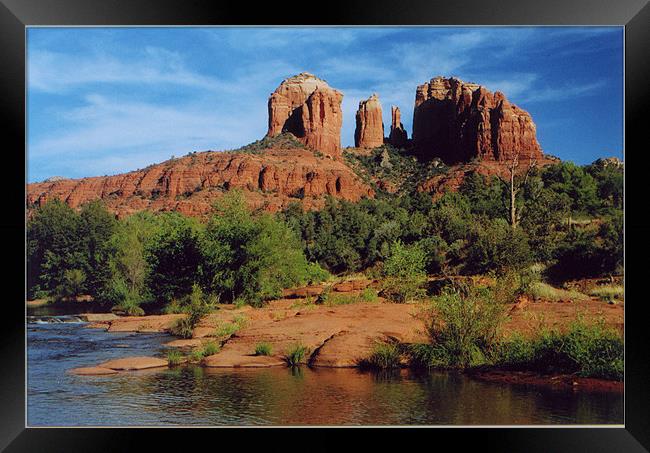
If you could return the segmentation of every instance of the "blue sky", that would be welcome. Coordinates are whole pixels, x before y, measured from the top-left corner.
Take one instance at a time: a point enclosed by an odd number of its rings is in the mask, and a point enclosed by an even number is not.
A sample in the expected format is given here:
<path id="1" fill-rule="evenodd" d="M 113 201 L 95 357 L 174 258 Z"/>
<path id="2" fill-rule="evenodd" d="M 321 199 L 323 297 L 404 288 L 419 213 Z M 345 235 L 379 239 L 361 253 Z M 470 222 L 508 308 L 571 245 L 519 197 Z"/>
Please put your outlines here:
<path id="1" fill-rule="evenodd" d="M 342 145 L 353 145 L 354 115 L 359 101 L 377 92 L 382 102 L 385 128 L 390 126 L 390 104 L 398 105 L 410 137 L 416 86 L 438 75 L 453 76 L 504 92 L 509 99 L 532 114 L 543 151 L 582 165 L 602 156 L 622 156 L 623 86 L 623 29 L 619 27 L 571 27 L 371 28 L 29 28 L 27 37 L 28 125 L 28 182 L 39 181 L 51 176 L 77 177 L 121 173 L 193 151 L 233 149 L 263 137 L 267 128 L 267 98 L 284 78 L 303 71 L 313 72 L 344 93 Z"/>

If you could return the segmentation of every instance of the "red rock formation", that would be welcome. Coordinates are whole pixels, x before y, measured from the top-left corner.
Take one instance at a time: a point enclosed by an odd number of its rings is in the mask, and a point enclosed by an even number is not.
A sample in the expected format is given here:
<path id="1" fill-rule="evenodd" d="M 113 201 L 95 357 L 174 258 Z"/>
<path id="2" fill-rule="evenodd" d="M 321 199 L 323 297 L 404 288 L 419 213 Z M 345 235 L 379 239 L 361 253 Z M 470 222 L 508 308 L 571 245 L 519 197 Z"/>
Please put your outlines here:
<path id="1" fill-rule="evenodd" d="M 311 74 L 304 72 L 283 81 L 280 85 L 271 95 L 268 102 L 269 124 L 267 136 L 271 137 L 284 132 L 290 132 L 297 137 L 300 141 L 313 149 L 335 158 L 341 158 L 340 132 L 342 123 L 342 114 L 341 105 L 343 94 L 332 88 L 324 81 Z"/>
<path id="2" fill-rule="evenodd" d="M 398 106 L 391 106 L 391 125 L 390 134 L 388 140 L 390 144 L 398 148 L 406 147 L 407 142 L 407 133 L 404 128 L 401 122 L 401 113 Z"/>
<path id="3" fill-rule="evenodd" d="M 27 207 L 38 206 L 51 199 L 58 198 L 75 208 L 88 201 L 102 199 L 108 208 L 121 217 L 140 210 L 161 211 L 179 211 L 187 215 L 202 216 L 210 212 L 212 203 L 226 191 L 237 188 L 242 190 L 251 207 L 274 211 L 280 210 L 292 201 L 300 201 L 305 209 L 320 208 L 324 203 L 324 196 L 329 195 L 354 202 L 365 196 L 374 196 L 374 191 L 360 180 L 348 167 L 341 162 L 317 156 L 309 149 L 269 149 L 257 154 L 238 152 L 209 152 L 197 153 L 151 166 L 145 169 L 112 176 L 69 179 L 27 185 Z"/>
<path id="4" fill-rule="evenodd" d="M 356 113 L 355 146 L 359 148 L 374 148 L 383 145 L 384 141 L 384 130 L 382 116 L 382 109 L 377 95 L 373 94 L 369 99 L 359 102 L 359 107 Z"/>
<path id="5" fill-rule="evenodd" d="M 543 153 L 536 139 L 536 126 L 527 112 L 512 104 L 500 92 L 492 93 L 480 85 L 464 82 L 455 78 L 436 77 L 429 82 L 417 87 L 413 123 L 413 142 L 415 151 L 421 158 L 428 159 L 439 157 L 448 163 L 466 162 L 476 157 L 485 160 L 504 161 L 512 159 L 514 155 L 519 154 L 519 160 L 542 159 Z"/>

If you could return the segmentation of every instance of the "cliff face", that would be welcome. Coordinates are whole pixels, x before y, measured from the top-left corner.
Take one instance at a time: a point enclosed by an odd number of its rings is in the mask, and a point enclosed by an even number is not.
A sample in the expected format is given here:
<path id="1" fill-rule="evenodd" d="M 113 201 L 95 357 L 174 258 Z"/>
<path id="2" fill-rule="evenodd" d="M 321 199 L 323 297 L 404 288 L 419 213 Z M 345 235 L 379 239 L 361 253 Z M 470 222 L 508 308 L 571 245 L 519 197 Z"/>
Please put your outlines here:
<path id="1" fill-rule="evenodd" d="M 528 112 L 510 103 L 501 92 L 492 93 L 480 85 L 464 82 L 455 78 L 436 77 L 429 82 L 417 87 L 413 123 L 413 143 L 416 154 L 423 159 L 440 158 L 449 164 L 469 161 L 474 158 L 490 161 L 504 161 L 512 159 L 514 155 L 519 154 L 519 160 L 541 159 L 544 155 L 536 138 L 536 128 Z"/>
<path id="2" fill-rule="evenodd" d="M 373 94 L 369 99 L 359 102 L 359 107 L 356 113 L 355 146 L 359 148 L 374 148 L 383 145 L 384 141 L 384 130 L 382 116 L 382 109 L 377 95 Z"/>
<path id="3" fill-rule="evenodd" d="M 341 105 L 343 94 L 332 88 L 324 81 L 309 73 L 302 73 L 283 81 L 280 85 L 271 95 L 268 102 L 268 110 L 269 116 L 267 136 L 272 137 L 284 132 L 289 132 L 296 136 L 301 142 L 313 149 L 337 159 L 341 158 L 340 132 L 342 124 L 342 114 Z"/>
<path id="4" fill-rule="evenodd" d="M 407 142 L 407 133 L 404 128 L 401 122 L 401 114 L 400 109 L 396 106 L 391 106 L 391 126 L 390 133 L 388 138 L 388 142 L 392 145 L 398 148 L 406 147 Z"/>
<path id="5" fill-rule="evenodd" d="M 280 210 L 292 201 L 301 202 L 306 209 L 322 207 L 327 195 L 355 202 L 365 196 L 374 196 L 374 191 L 366 185 L 343 163 L 314 155 L 312 151 L 304 149 L 270 149 L 258 154 L 239 152 L 210 152 L 198 153 L 150 166 L 146 169 L 113 176 L 58 180 L 27 185 L 27 207 L 38 206 L 53 198 L 58 198 L 75 208 L 88 201 L 99 199 L 104 201 L 108 209 L 122 216 L 141 210 L 160 211 L 176 210 L 188 215 L 199 216 L 210 213 L 212 203 L 228 190 L 241 189 L 251 207 L 274 211 Z"/>

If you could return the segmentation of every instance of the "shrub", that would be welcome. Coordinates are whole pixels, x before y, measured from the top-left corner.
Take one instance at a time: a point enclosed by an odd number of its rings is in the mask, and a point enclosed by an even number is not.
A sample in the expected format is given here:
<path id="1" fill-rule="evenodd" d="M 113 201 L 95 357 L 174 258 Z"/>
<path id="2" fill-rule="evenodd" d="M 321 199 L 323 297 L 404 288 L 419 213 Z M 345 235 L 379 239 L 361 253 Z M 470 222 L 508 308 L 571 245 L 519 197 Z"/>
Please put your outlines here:
<path id="1" fill-rule="evenodd" d="M 488 356 L 497 343 L 499 329 L 505 318 L 504 305 L 495 300 L 493 289 L 457 283 L 444 289 L 441 295 L 433 299 L 432 310 L 426 324 L 426 330 L 433 349 L 430 353 L 430 358 L 439 362 L 446 361 L 448 366 L 464 368 L 485 363 Z"/>
<path id="2" fill-rule="evenodd" d="M 513 229 L 504 219 L 496 219 L 478 223 L 472 228 L 468 240 L 467 256 L 464 268 L 465 272 L 477 274 L 487 273 L 493 271 L 500 273 L 523 268 L 531 264 L 533 256 L 528 243 L 528 237 L 522 228 Z"/>
<path id="3" fill-rule="evenodd" d="M 390 254 L 383 267 L 384 281 L 382 285 L 382 295 L 398 303 L 402 303 L 421 298 L 426 294 L 423 286 L 426 282 L 425 266 L 426 262 L 426 256 L 423 250 L 417 245 L 405 246 L 401 241 L 397 241 L 392 244 Z"/>
<path id="4" fill-rule="evenodd" d="M 602 320 L 592 323 L 587 323 L 579 318 L 571 324 L 568 331 L 563 333 L 556 330 L 542 330 L 533 339 L 526 339 L 519 335 L 514 336 L 501 342 L 495 353 L 495 363 L 502 367 L 514 369 L 524 369 L 547 373 L 557 372 L 566 373 L 576 373 L 580 376 L 619 380 L 623 379 L 623 371 L 624 347 L 622 338 L 612 329 L 606 328 Z"/>
<path id="5" fill-rule="evenodd" d="M 283 357 L 288 366 L 296 366 L 303 362 L 305 356 L 309 354 L 309 348 L 305 346 L 300 343 L 297 343 L 290 348 Z"/>
<path id="6" fill-rule="evenodd" d="M 170 349 L 167 353 L 167 357 L 168 365 L 170 366 L 174 366 L 178 365 L 182 362 L 183 356 L 178 350 L 174 349 Z"/>
<path id="7" fill-rule="evenodd" d="M 370 356 L 361 363 L 361 367 L 368 367 L 380 369 L 400 368 L 400 349 L 398 344 L 394 342 L 377 342 L 374 346 L 370 355 Z"/>
<path id="8" fill-rule="evenodd" d="M 261 355 L 266 356 L 270 356 L 272 352 L 272 347 L 269 343 L 263 342 L 262 343 L 258 343 L 255 348 L 255 355 L 259 356 Z"/>

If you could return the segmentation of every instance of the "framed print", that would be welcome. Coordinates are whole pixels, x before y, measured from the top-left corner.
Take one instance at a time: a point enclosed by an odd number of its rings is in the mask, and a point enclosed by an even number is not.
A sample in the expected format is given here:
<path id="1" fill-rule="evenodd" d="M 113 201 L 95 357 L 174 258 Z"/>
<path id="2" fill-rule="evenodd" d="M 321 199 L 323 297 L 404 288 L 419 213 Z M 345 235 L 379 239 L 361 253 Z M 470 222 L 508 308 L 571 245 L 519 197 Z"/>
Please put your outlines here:
<path id="1" fill-rule="evenodd" d="M 643 151 L 626 152 L 641 136 L 646 115 L 648 6 L 641 0 L 614 4 L 571 1 L 549 8 L 529 2 L 376 4 L 366 9 L 358 3 L 301 6 L 300 11 L 268 4 L 251 17 L 244 5 L 145 1 L 112 3 L 65 1 L 2 1 L 2 28 L 8 165 L 5 178 L 16 191 L 6 198 L 3 229 L 16 239 L 7 241 L 10 270 L 3 395 L 2 445 L 8 451 L 65 449 L 71 444 L 117 450 L 127 435 L 141 441 L 183 437 L 182 431 L 144 428 L 226 428 L 224 436 L 276 444 L 295 434 L 308 439 L 325 434 L 324 450 L 342 430 L 379 446 L 398 437 L 426 447 L 434 438 L 469 442 L 498 451 L 646 451 L 648 445 L 646 332 L 640 298 L 643 240 L 648 224 L 642 212 Z"/>

